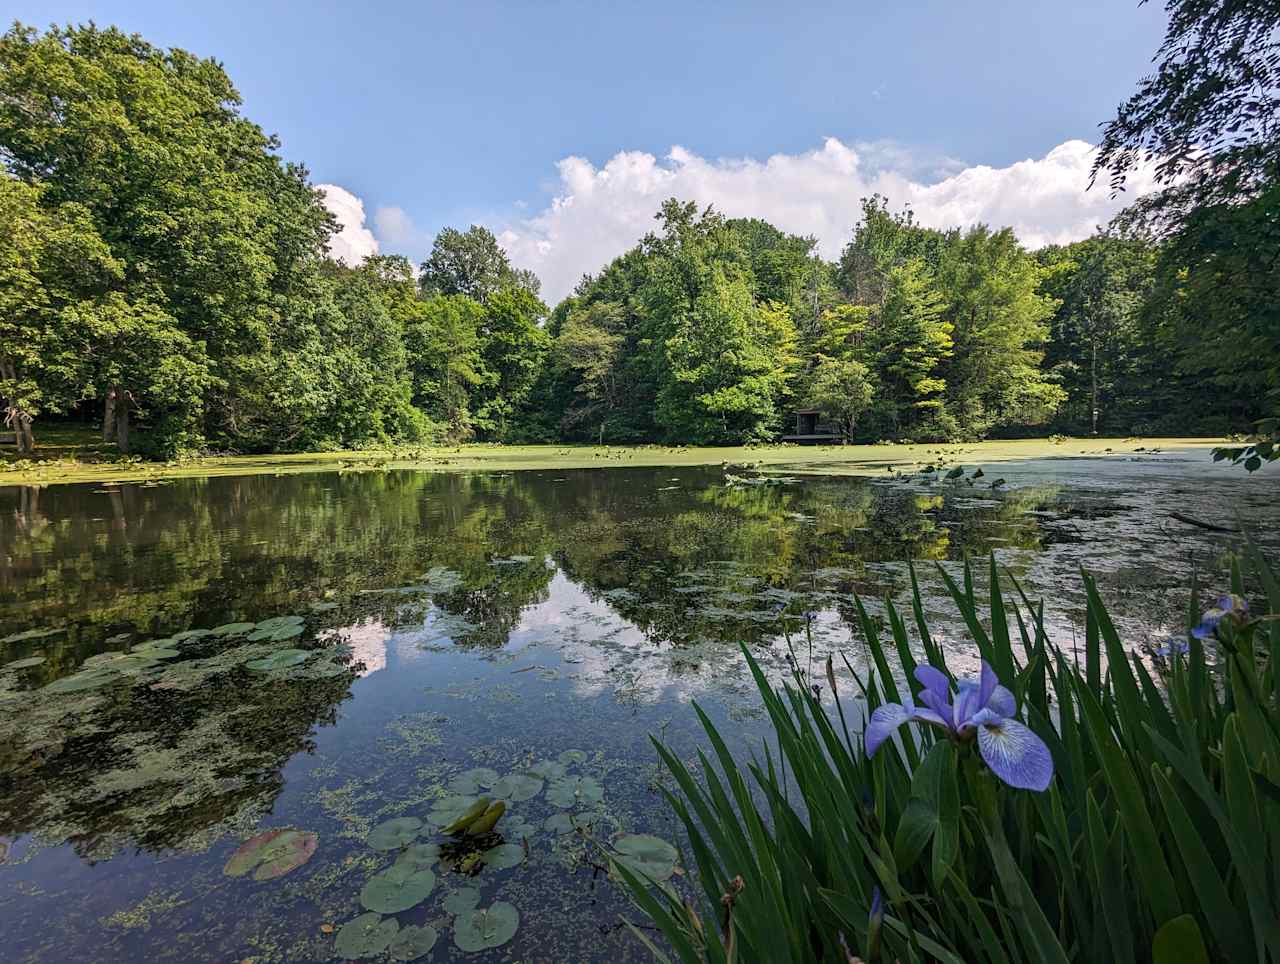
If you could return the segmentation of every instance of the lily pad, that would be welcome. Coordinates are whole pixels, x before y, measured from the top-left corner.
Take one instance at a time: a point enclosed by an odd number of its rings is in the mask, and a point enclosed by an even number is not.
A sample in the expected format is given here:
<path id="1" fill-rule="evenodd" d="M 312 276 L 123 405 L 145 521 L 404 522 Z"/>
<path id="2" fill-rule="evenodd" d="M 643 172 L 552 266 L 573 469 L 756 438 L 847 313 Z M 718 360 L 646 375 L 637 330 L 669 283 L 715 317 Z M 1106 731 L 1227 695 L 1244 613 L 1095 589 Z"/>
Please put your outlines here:
<path id="1" fill-rule="evenodd" d="M 503 822 L 502 833 L 504 838 L 517 842 L 531 838 L 537 833 L 537 828 L 533 825 L 525 822 L 524 818 L 518 815 L 513 815 Z"/>
<path id="2" fill-rule="evenodd" d="M 602 801 L 604 793 L 603 787 L 591 776 L 568 776 L 552 783 L 547 792 L 547 800 L 553 805 L 566 810 L 578 806 L 592 806 Z"/>
<path id="3" fill-rule="evenodd" d="M 119 674 L 100 668 L 96 668 L 86 671 L 82 671 L 71 676 L 65 677 L 48 684 L 42 688 L 42 692 L 58 694 L 77 692 L 98 688 L 107 685 L 120 679 Z"/>
<path id="4" fill-rule="evenodd" d="M 389 954 L 393 961 L 411 961 L 419 959 L 430 952 L 438 940 L 438 933 L 434 927 L 427 926 L 409 926 L 400 930 L 389 946 Z"/>
<path id="5" fill-rule="evenodd" d="M 503 843 L 485 851 L 482 857 L 483 862 L 488 866 L 498 870 L 511 868 L 520 864 L 524 858 L 524 848 L 518 844 L 512 843 Z"/>
<path id="6" fill-rule="evenodd" d="M 412 872 L 431 868 L 438 861 L 440 853 L 440 845 L 433 843 L 414 843 L 405 848 L 403 852 L 398 856 L 394 866 L 398 867 L 407 868 Z"/>
<path id="7" fill-rule="evenodd" d="M 588 755 L 585 751 L 578 749 L 569 749 L 559 753 L 558 758 L 559 762 L 567 766 L 584 763 L 587 759 Z"/>
<path id="8" fill-rule="evenodd" d="M 477 801 L 478 797 L 467 795 L 451 795 L 435 801 L 432 809 L 426 818 L 429 822 L 438 827 L 444 827 L 453 823 L 474 805 Z"/>
<path id="9" fill-rule="evenodd" d="M 224 874 L 231 877 L 241 877 L 252 871 L 255 880 L 263 881 L 277 878 L 305 864 L 315 852 L 318 846 L 318 837 L 315 833 L 291 829 L 277 829 L 258 834 L 243 843 L 232 855 L 224 867 Z"/>
<path id="10" fill-rule="evenodd" d="M 482 767 L 468 770 L 455 776 L 448 785 L 451 792 L 462 795 L 477 795 L 481 789 L 492 787 L 499 779 L 499 774 L 493 769 Z"/>
<path id="11" fill-rule="evenodd" d="M 472 910 L 458 916 L 455 922 L 454 940 L 458 948 L 466 952 L 476 952 L 499 947 L 511 940 L 519 926 L 519 913 L 511 903 L 499 901 L 487 908 Z"/>
<path id="12" fill-rule="evenodd" d="M 188 640 L 204 638 L 213 634 L 213 631 L 209 629 L 191 629 L 176 633 L 170 638 L 175 642 L 180 642 Z"/>
<path id="13" fill-rule="evenodd" d="M 268 641 L 277 642 L 286 641 L 302 634 L 304 627 L 300 624 L 290 624 L 270 629 L 257 629 L 245 638 L 249 641 Z"/>
<path id="14" fill-rule="evenodd" d="M 632 834 L 620 837 L 614 844 L 616 859 L 630 870 L 658 882 L 664 881 L 671 877 L 674 872 L 678 855 L 675 847 L 670 843 L 655 836 L 644 834 Z"/>
<path id="15" fill-rule="evenodd" d="M 379 914 L 371 912 L 359 916 L 348 922 L 338 931 L 335 944 L 335 951 L 339 957 L 350 960 L 374 957 L 386 951 L 398 934 L 399 925 L 395 918 L 382 918 Z"/>
<path id="16" fill-rule="evenodd" d="M 242 622 L 233 622 L 218 626 L 211 630 L 211 634 L 222 636 L 244 635 L 254 630 L 256 627 L 254 623 Z"/>
<path id="17" fill-rule="evenodd" d="M 367 909 L 385 914 L 398 913 L 422 903 L 434 888 L 437 878 L 431 869 L 423 869 L 414 871 L 407 867 L 394 866 L 370 878 L 363 887 L 360 894 L 360 903 Z"/>
<path id="18" fill-rule="evenodd" d="M 476 888 L 464 887 L 449 893 L 442 902 L 443 910 L 452 915 L 460 915 L 473 910 L 478 907 L 481 894 Z"/>
<path id="19" fill-rule="evenodd" d="M 330 601 L 319 601 L 311 603 L 309 608 L 314 612 L 327 612 L 337 609 L 340 605 L 336 602 Z"/>
<path id="20" fill-rule="evenodd" d="M 556 780 L 566 775 L 568 766 L 558 761 L 542 760 L 529 767 L 527 772 L 546 780 Z"/>
<path id="21" fill-rule="evenodd" d="M 570 815 L 567 813 L 555 813 L 548 817 L 544 822 L 543 827 L 549 832 L 560 835 L 570 834 L 574 828 Z"/>
<path id="22" fill-rule="evenodd" d="M 509 800 L 514 803 L 523 802 L 531 799 L 541 793 L 544 784 L 542 779 L 531 774 L 523 773 L 514 773 L 503 777 L 492 786 L 492 794 L 496 797 Z"/>
<path id="23" fill-rule="evenodd" d="M 0 645 L 43 638 L 65 632 L 61 626 L 56 628 L 32 629 L 12 634 L 0 639 Z"/>
<path id="24" fill-rule="evenodd" d="M 4 665 L 0 670 L 13 670 L 30 668 L 41 665 L 46 662 L 46 656 L 38 655 L 15 660 Z"/>
<path id="25" fill-rule="evenodd" d="M 250 660 L 244 664 L 246 668 L 258 671 L 271 671 L 291 667 L 302 663 L 311 655 L 313 651 L 296 649 L 283 649 L 265 658 Z"/>
<path id="26" fill-rule="evenodd" d="M 366 841 L 371 848 L 378 851 L 390 851 L 404 847 L 416 840 L 424 823 L 419 818 L 411 816 L 391 819 L 379 825 L 370 832 Z"/>

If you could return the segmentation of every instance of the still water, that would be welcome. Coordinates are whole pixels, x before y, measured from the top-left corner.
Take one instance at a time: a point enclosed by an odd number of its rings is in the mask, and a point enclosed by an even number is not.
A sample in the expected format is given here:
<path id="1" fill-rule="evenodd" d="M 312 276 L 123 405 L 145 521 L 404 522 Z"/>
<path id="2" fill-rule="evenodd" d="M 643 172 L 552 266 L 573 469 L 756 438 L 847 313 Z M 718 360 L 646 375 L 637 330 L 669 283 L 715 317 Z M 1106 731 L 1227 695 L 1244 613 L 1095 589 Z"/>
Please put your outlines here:
<path id="1" fill-rule="evenodd" d="M 864 656 L 851 598 L 859 593 L 875 615 L 910 586 L 906 560 L 915 561 L 935 635 L 962 658 L 969 651 L 937 572 L 992 553 L 1033 597 L 1046 597 L 1053 637 L 1068 649 L 1080 628 L 1079 567 L 1095 571 L 1134 652 L 1148 653 L 1178 628 L 1193 568 L 1208 585 L 1221 582 L 1232 538 L 1169 522 L 1168 511 L 1276 529 L 1278 484 L 1169 458 L 1094 472 L 1088 464 L 1001 466 L 1006 485 L 802 477 L 777 485 L 730 485 L 719 468 L 622 469 L 500 475 L 391 472 L 186 480 L 159 484 L 0 489 L 0 960 L 9 961 L 327 961 L 360 953 L 383 959 L 550 962 L 646 960 L 624 921 L 640 918 L 608 875 L 604 851 L 646 834 L 680 844 L 663 804 L 651 733 L 691 759 L 702 742 L 690 703 L 696 699 L 742 752 L 764 736 L 760 708 L 737 647 L 746 643 L 775 674 L 785 674 L 793 644 L 802 663 L 839 649 L 858 668 Z M 492 832 L 449 846 L 441 829 L 480 796 L 503 799 L 507 809 Z M 287 827 L 265 864 L 245 840 Z M 670 885 L 692 887 L 678 867 Z"/>

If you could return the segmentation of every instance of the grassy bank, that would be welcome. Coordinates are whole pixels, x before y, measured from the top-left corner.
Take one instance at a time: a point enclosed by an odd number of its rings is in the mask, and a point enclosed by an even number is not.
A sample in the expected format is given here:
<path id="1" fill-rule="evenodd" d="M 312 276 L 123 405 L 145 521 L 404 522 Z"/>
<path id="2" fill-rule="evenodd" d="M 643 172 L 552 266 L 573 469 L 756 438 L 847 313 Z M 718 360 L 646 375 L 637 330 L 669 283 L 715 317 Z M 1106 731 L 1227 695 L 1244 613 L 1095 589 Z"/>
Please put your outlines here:
<path id="1" fill-rule="evenodd" d="M 122 459 L 89 436 L 50 432 L 32 460 L 19 460 L 8 450 L 0 464 L 0 485 L 142 481 L 185 477 L 404 469 L 440 471 L 509 471 L 595 468 L 718 465 L 725 463 L 780 472 L 883 475 L 886 471 L 916 472 L 930 465 L 1009 463 L 1050 459 L 1152 459 L 1193 457 L 1208 464 L 1210 451 L 1221 439 L 1041 439 L 948 444 L 817 446 L 778 445 L 749 447 L 695 448 L 654 445 L 629 447 L 542 445 L 520 446 L 484 444 L 390 450 L 211 457 L 164 463 Z"/>

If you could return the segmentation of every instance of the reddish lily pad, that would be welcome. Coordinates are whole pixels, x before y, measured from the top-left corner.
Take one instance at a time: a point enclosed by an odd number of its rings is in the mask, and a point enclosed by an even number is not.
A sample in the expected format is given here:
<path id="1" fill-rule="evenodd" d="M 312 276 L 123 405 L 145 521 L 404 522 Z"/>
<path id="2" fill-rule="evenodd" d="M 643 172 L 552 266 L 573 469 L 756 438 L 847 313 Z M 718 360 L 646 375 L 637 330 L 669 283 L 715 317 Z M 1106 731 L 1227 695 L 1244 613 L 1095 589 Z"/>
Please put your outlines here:
<path id="1" fill-rule="evenodd" d="M 233 877 L 241 877 L 252 871 L 255 880 L 263 881 L 277 878 L 305 864 L 315 852 L 318 846 L 318 837 L 315 833 L 291 829 L 278 829 L 264 832 L 244 842 L 230 858 L 224 868 L 224 874 Z"/>

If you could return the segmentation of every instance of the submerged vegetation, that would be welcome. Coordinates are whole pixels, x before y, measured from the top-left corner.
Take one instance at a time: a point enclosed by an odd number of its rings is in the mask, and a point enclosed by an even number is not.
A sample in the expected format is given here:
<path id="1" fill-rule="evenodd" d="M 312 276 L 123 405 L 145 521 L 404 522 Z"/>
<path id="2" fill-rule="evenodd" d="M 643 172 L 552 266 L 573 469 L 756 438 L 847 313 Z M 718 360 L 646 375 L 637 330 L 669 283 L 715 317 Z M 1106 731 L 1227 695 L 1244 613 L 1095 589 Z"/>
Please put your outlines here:
<path id="1" fill-rule="evenodd" d="M 854 694 L 839 685 L 829 656 L 824 674 L 798 667 L 789 686 L 772 686 L 744 647 L 778 741 L 747 764 L 732 757 L 718 729 L 700 712 L 715 757 L 699 754 L 696 769 L 658 742 L 658 751 L 679 789 L 668 797 L 687 832 L 702 891 L 697 906 L 652 884 L 652 876 L 622 861 L 619 872 L 682 962 L 853 960 L 917 962 L 1119 960 L 1167 963 L 1280 959 L 1280 891 L 1273 871 L 1280 858 L 1280 675 L 1280 582 L 1256 548 L 1250 550 L 1248 569 L 1264 605 L 1249 607 L 1243 570 L 1236 568 L 1229 593 L 1203 615 L 1193 595 L 1184 635 L 1163 651 L 1154 674 L 1124 644 L 1091 580 L 1083 663 L 1048 637 L 1041 604 L 1005 596 L 993 561 L 985 619 L 968 567 L 959 583 L 947 578 L 955 605 L 983 659 L 982 680 L 961 680 L 953 708 L 947 697 L 956 677 L 932 633 L 917 589 L 908 620 L 887 602 L 888 639 L 858 606 L 873 668 L 864 676 L 845 663 L 872 712 L 865 729 L 844 713 Z M 890 735 L 909 717 L 938 725 Z M 917 683 L 926 708 L 905 712 Z M 1017 709 L 1027 726 L 1008 720 Z"/>

